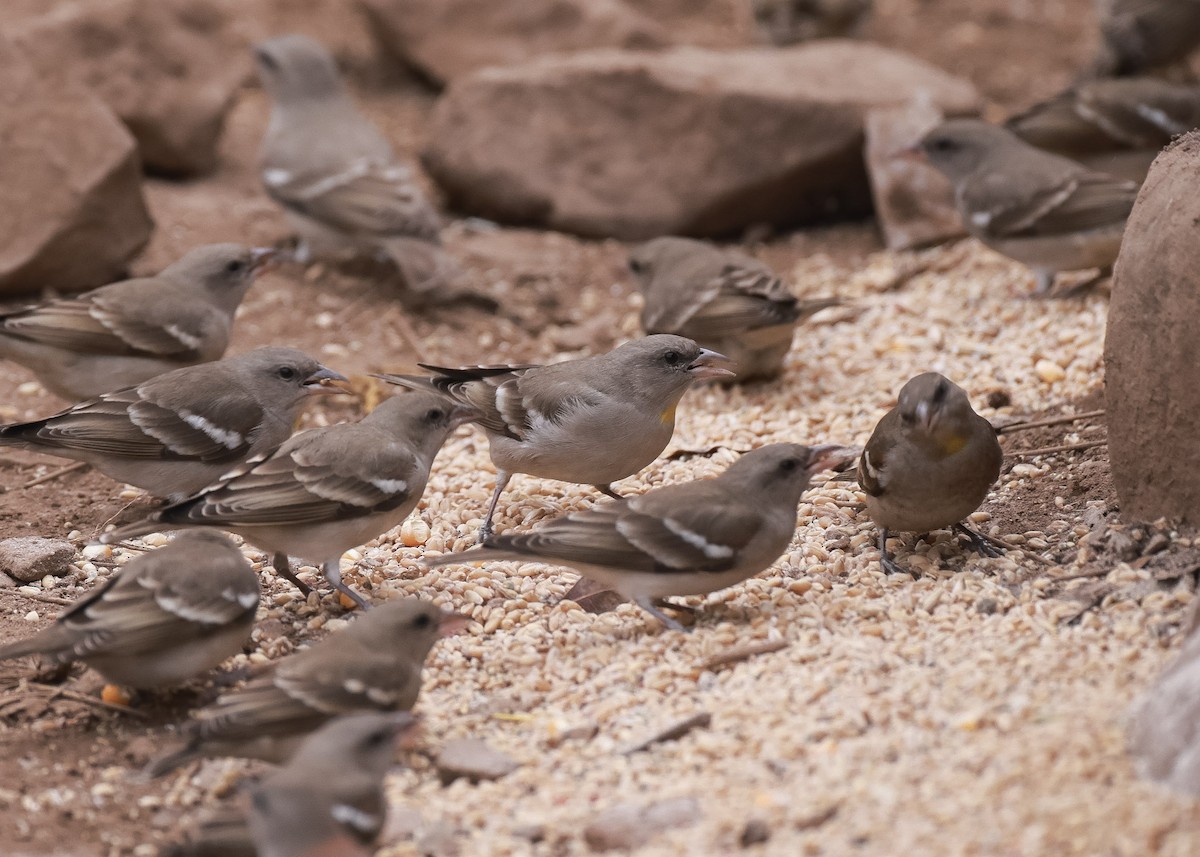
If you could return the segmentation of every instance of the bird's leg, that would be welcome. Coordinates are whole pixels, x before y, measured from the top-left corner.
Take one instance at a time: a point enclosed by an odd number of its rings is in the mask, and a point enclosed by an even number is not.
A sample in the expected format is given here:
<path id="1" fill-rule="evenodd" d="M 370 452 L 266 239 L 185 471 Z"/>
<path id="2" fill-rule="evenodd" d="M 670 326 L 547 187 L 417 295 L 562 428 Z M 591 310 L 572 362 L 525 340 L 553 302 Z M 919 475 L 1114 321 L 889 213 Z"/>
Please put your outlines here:
<path id="1" fill-rule="evenodd" d="M 368 610 L 371 606 L 363 597 L 348 585 L 343 583 L 339 564 L 339 560 L 334 559 L 326 562 L 323 566 L 323 572 L 325 577 L 333 586 L 336 591 L 344 595 L 352 601 L 362 610 Z"/>
<path id="2" fill-rule="evenodd" d="M 1045 298 L 1050 296 L 1054 281 L 1056 272 L 1042 269 L 1034 269 L 1035 282 L 1036 286 L 1033 298 Z"/>
<path id="3" fill-rule="evenodd" d="M 289 581 L 296 587 L 305 598 L 312 592 L 312 588 L 292 572 L 289 559 L 286 553 L 282 552 L 277 552 L 273 555 L 272 562 L 272 566 L 277 574 Z"/>
<path id="4" fill-rule="evenodd" d="M 598 484 L 593 486 L 597 490 L 608 497 L 619 500 L 622 499 L 621 495 L 611 488 L 611 484 L 598 485 Z"/>
<path id="5" fill-rule="evenodd" d="M 700 608 L 686 604 L 677 602 L 666 598 L 653 599 L 653 603 L 660 608 L 666 608 L 675 611 L 689 614 L 694 616 L 700 614 Z"/>
<path id="6" fill-rule="evenodd" d="M 917 573 L 903 567 L 897 563 L 891 555 L 887 548 L 887 541 L 889 537 L 889 532 L 888 528 L 880 528 L 880 533 L 878 545 L 880 556 L 880 564 L 884 571 L 889 574 L 902 574 L 906 573 L 916 577 L 920 577 Z"/>
<path id="7" fill-rule="evenodd" d="M 1111 278 L 1113 274 L 1113 270 L 1112 265 L 1099 270 L 1096 275 L 1066 289 L 1057 294 L 1056 297 L 1065 298 L 1073 298 L 1082 296 L 1090 292 L 1093 288 L 1106 279 Z"/>
<path id="8" fill-rule="evenodd" d="M 690 630 L 675 620 L 662 613 L 655 605 L 655 600 L 648 597 L 643 596 L 633 599 L 637 605 L 660 621 L 667 629 L 689 633 Z"/>
<path id="9" fill-rule="evenodd" d="M 1003 546 L 994 540 L 969 528 L 960 522 L 952 526 L 952 531 L 966 536 L 976 551 L 985 557 L 994 558 L 1005 556 L 1005 550 Z"/>
<path id="10" fill-rule="evenodd" d="M 497 470 L 496 477 L 496 485 L 478 536 L 478 543 L 483 544 L 493 533 L 493 518 L 501 496 L 511 478 L 511 474 L 507 471 Z"/>

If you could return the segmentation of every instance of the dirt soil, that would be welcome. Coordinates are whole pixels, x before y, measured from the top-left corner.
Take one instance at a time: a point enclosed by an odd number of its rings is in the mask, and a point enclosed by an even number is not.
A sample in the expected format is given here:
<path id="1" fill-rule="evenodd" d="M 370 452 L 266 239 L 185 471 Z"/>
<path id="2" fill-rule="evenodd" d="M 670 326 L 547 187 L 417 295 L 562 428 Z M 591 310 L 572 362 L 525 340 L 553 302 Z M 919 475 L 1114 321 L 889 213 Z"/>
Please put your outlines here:
<path id="1" fill-rule="evenodd" d="M 1200 555 L 1189 536 L 1161 524 L 1138 527 L 1119 520 L 1103 447 L 1032 457 L 1022 451 L 1103 437 L 1100 419 L 1006 435 L 1006 471 L 979 520 L 1014 547 L 1009 565 L 982 564 L 942 533 L 930 542 L 903 538 L 899 553 L 927 572 L 921 581 L 878 581 L 871 532 L 847 488 L 828 488 L 801 516 L 824 527 L 821 544 L 789 555 L 779 585 L 789 588 L 769 629 L 733 595 L 708 605 L 720 636 L 693 635 L 679 676 L 653 681 L 680 654 L 634 610 L 588 618 L 642 674 L 612 697 L 656 720 L 694 699 L 717 711 L 712 732 L 675 742 L 658 758 L 613 762 L 613 750 L 641 720 L 624 720 L 573 759 L 553 761 L 555 743 L 492 716 L 538 708 L 608 724 L 593 702 L 571 709 L 562 687 L 609 681 L 587 657 L 565 668 L 548 655 L 552 633 L 577 628 L 582 613 L 548 605 L 524 626 L 484 633 L 481 623 L 431 663 L 426 699 L 431 744 L 443 733 L 477 733 L 523 760 L 525 770 L 495 785 L 441 787 L 420 757 L 394 787 L 405 816 L 425 814 L 412 831 L 393 831 L 387 854 L 586 854 L 578 830 L 593 808 L 646 795 L 656 782 L 712 782 L 738 796 L 637 854 L 728 853 L 739 849 L 752 820 L 769 835 L 748 854 L 1193 854 L 1200 850 L 1200 810 L 1136 781 L 1121 748 L 1121 711 L 1164 663 L 1193 591 Z M 285 267 L 262 277 L 239 314 L 232 352 L 279 342 L 302 347 L 346 374 L 412 369 L 416 363 L 524 362 L 606 349 L 636 332 L 636 301 L 625 273 L 625 246 L 530 230 L 487 230 L 458 220 L 446 238 L 479 287 L 503 302 L 498 318 L 471 308 L 440 309 L 411 318 L 424 342 L 420 356 L 407 351 L 394 323 L 405 312 L 377 270 Z M 0 671 L 0 855 L 147 855 L 174 838 L 199 805 L 225 793 L 239 766 L 208 764 L 194 777 L 147 782 L 130 773 L 171 740 L 165 728 L 240 676 L 239 670 L 323 632 L 310 614 L 289 614 L 286 603 L 271 612 L 242 661 L 211 682 L 113 713 L 95 702 L 99 678 L 80 669 L 64 684 L 38 684 L 25 661 Z M 1066 84 L 1091 51 L 1092 0 L 886 0 L 865 35 L 973 79 L 1001 116 Z M 155 271 L 196 244 L 229 240 L 270 245 L 288 236 L 282 218 L 260 189 L 254 160 L 268 110 L 262 92 L 247 88 L 229 120 L 217 173 L 192 183 L 146 182 L 157 230 L 134 273 Z M 926 311 L 924 285 L 885 281 L 917 260 L 945 278 L 991 277 L 1016 303 L 1022 272 L 976 247 L 902 256 L 884 252 L 873 224 L 867 221 L 778 236 L 752 250 L 811 294 L 849 289 L 916 321 Z M 137 515 L 138 495 L 88 470 L 26 485 L 62 466 L 59 461 L 9 450 L 0 454 L 0 537 L 34 534 L 71 538 L 82 550 L 108 522 Z M 375 62 L 362 22 L 309 0 L 278 16 L 280 28 L 306 30 L 334 42 L 367 109 L 406 156 L 414 159 L 434 96 Z M 811 348 L 837 339 L 876 353 L 881 375 L 857 413 L 817 426 L 792 410 L 789 425 L 844 435 L 810 438 L 861 443 L 893 397 L 906 361 L 974 360 L 969 345 L 956 351 L 936 337 L 894 345 L 909 356 L 890 366 L 869 322 L 850 314 L 818 327 Z M 716 412 L 721 444 L 745 448 L 789 429 L 770 422 L 772 395 L 813 409 L 841 383 L 807 366 L 802 352 L 778 387 L 696 395 L 692 407 Z M 1095 356 L 1061 387 L 1014 380 L 1019 372 L 984 371 L 963 385 L 1002 422 L 1099 408 L 1102 373 Z M 107 573 L 106 562 L 81 558 L 68 576 L 29 587 L 0 589 L 0 642 L 30 634 Z M 925 715 L 888 714 L 897 681 L 921 669 L 949 695 L 976 693 L 979 709 L 963 705 L 923 733 L 904 732 Z M 0 419 L 29 420 L 63 406 L 12 364 L 0 379 Z M 761 636 L 791 641 L 789 650 L 695 679 L 698 655 Z M 834 680 L 777 700 L 778 670 L 804 671 L 860 649 L 866 659 Z M 1009 670 L 994 645 L 1010 647 L 1027 679 L 994 707 L 968 678 L 978 670 Z M 764 746 L 736 726 L 754 699 L 799 719 Z M 444 549 L 466 546 L 473 520 L 443 523 L 437 485 L 422 508 Z M 523 639 L 547 677 L 535 692 L 504 687 L 499 675 L 516 668 Z M 453 471 L 486 468 L 477 436 L 463 434 L 438 460 Z M 960 307 L 937 291 L 964 330 L 989 322 L 978 292 Z M 948 633 L 939 645 L 906 638 L 897 610 Z M 307 426 L 353 418 L 357 405 L 347 400 L 307 414 Z M 670 480 L 717 467 L 702 456 L 661 465 Z M 1019 310 L 1053 342 L 1055 304 Z M 1103 297 L 1072 310 L 1096 334 L 1103 333 Z M 673 448 L 708 448 L 712 436 L 685 422 Z M 405 585 L 427 582 L 453 607 L 461 590 L 423 578 L 406 564 Z M 922 649 L 907 662 L 877 649 L 892 642 Z M 561 510 L 527 482 L 529 497 L 547 516 Z M 1020 645 L 995 629 L 1021 613 Z M 475 474 L 474 494 L 488 491 L 491 471 Z M 270 579 L 264 602 L 288 589 Z M 562 502 L 591 502 L 582 489 Z M 705 14 L 727 14 L 715 1 Z"/>

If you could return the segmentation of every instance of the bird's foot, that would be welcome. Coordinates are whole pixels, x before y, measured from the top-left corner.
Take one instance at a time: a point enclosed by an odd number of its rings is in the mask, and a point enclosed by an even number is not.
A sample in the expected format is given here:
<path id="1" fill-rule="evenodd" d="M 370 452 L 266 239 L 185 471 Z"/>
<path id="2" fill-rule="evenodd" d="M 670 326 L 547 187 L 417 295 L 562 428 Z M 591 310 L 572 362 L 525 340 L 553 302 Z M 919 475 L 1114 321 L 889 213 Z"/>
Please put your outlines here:
<path id="1" fill-rule="evenodd" d="M 967 537 L 976 551 L 987 558 L 996 558 L 1004 556 L 1006 552 L 1005 546 L 993 539 L 975 531 L 960 523 L 953 526 L 952 530 Z"/>
<path id="2" fill-rule="evenodd" d="M 593 487 L 603 494 L 611 498 L 619 500 L 622 499 L 622 495 L 613 490 L 609 484 L 601 485 L 596 483 Z"/>
<path id="3" fill-rule="evenodd" d="M 291 570 L 290 561 L 287 555 L 283 553 L 276 553 L 273 557 L 272 562 L 272 566 L 278 576 L 280 576 L 292 583 L 300 592 L 303 597 L 307 598 L 314 589 L 303 581 Z"/>
<path id="4" fill-rule="evenodd" d="M 880 564 L 885 573 L 890 575 L 895 574 L 906 574 L 911 576 L 915 579 L 919 579 L 921 575 L 918 571 L 910 568 L 906 568 L 894 560 L 891 556 L 885 555 L 881 555 L 880 560 Z"/>
<path id="5" fill-rule="evenodd" d="M 655 605 L 655 600 L 645 597 L 640 597 L 633 600 L 637 605 L 660 621 L 667 629 L 686 633 L 690 633 L 690 629 L 660 611 Z"/>

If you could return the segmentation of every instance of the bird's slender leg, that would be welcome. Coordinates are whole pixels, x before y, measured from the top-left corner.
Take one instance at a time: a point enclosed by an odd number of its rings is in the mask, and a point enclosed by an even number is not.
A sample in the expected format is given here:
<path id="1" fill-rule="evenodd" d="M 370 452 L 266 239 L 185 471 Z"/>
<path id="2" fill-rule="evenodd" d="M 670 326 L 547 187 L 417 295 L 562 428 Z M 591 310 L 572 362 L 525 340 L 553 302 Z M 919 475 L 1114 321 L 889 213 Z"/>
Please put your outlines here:
<path id="1" fill-rule="evenodd" d="M 966 536 L 976 551 L 986 557 L 995 558 L 1005 556 L 1005 550 L 1003 546 L 994 540 L 969 528 L 960 522 L 952 526 L 952 531 Z"/>
<path id="2" fill-rule="evenodd" d="M 327 580 L 333 585 L 335 590 L 350 599 L 362 610 L 368 610 L 371 606 L 363 597 L 348 585 L 343 582 L 338 559 L 326 561 L 323 566 L 323 573 Z"/>
<path id="3" fill-rule="evenodd" d="M 887 549 L 887 541 L 889 537 L 889 529 L 881 527 L 878 544 L 880 556 L 880 564 L 884 571 L 889 574 L 901 574 L 906 573 L 916 577 L 920 576 L 917 573 L 898 564 Z"/>
<path id="4" fill-rule="evenodd" d="M 483 544 L 493 533 L 493 518 L 501 496 L 511 478 L 511 473 L 498 469 L 496 473 L 496 485 L 478 536 L 478 543 Z"/>
<path id="5" fill-rule="evenodd" d="M 1035 290 L 1032 297 L 1040 299 L 1049 297 L 1053 288 L 1056 272 L 1042 269 L 1034 269 L 1035 283 Z"/>
<path id="6" fill-rule="evenodd" d="M 690 630 L 675 620 L 662 613 L 655 605 L 654 600 L 648 597 L 643 596 L 633 599 L 637 605 L 660 621 L 667 629 L 689 633 Z"/>
<path id="7" fill-rule="evenodd" d="M 701 609 L 687 604 L 676 602 L 666 598 L 654 599 L 653 603 L 660 608 L 665 608 L 692 615 L 698 615 Z"/>
<path id="8" fill-rule="evenodd" d="M 277 574 L 289 581 L 298 589 L 305 598 L 313 591 L 311 587 L 300 579 L 291 569 L 289 559 L 286 553 L 282 552 L 277 552 L 273 555 L 272 562 L 272 566 Z"/>
<path id="9" fill-rule="evenodd" d="M 1056 297 L 1067 298 L 1073 298 L 1082 296 L 1090 292 L 1093 288 L 1106 279 L 1111 278 L 1113 274 L 1113 270 L 1112 265 L 1101 269 L 1096 275 L 1066 289 L 1056 295 Z"/>
<path id="10" fill-rule="evenodd" d="M 621 495 L 611 488 L 611 484 L 598 485 L 598 484 L 593 486 L 596 490 L 609 497 L 617 500 L 622 499 Z"/>

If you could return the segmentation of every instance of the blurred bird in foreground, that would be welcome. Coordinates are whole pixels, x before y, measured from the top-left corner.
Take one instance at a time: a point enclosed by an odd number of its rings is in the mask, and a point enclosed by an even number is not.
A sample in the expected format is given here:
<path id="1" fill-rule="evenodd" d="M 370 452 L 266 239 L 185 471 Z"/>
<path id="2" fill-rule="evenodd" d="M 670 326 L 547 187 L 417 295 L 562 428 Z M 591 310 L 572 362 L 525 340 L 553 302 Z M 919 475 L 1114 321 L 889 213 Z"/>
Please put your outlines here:
<path id="1" fill-rule="evenodd" d="M 241 651 L 251 632 L 260 595 L 259 579 L 239 549 L 219 533 L 184 533 L 165 546 L 133 558 L 97 588 L 68 608 L 52 625 L 31 638 L 0 647 L 0 660 L 38 654 L 59 667 L 80 660 L 113 683 L 143 690 L 181 685 Z"/>
<path id="2" fill-rule="evenodd" d="M 1034 148 L 1004 128 L 968 118 L 947 121 L 927 133 L 918 144 L 919 152 L 954 183 L 956 203 L 967 231 L 991 248 L 1034 269 L 1038 296 L 1049 295 L 1057 272 L 1101 268 L 1099 276 L 1070 290 L 1076 293 L 1109 273 L 1118 255 L 1125 224 L 1137 195 L 1138 185 L 1089 170 L 1075 161 Z"/>
<path id="3" fill-rule="evenodd" d="M 222 808 L 200 824 L 195 834 L 187 843 L 168 849 L 165 857 L 366 857 L 383 828 L 387 808 L 383 785 L 400 740 L 415 728 L 416 720 L 408 711 L 393 714 L 373 713 L 343 716 L 329 722 L 305 739 L 288 763 L 251 788 L 242 808 Z"/>
<path id="4" fill-rule="evenodd" d="M 552 521 L 526 534 L 489 537 L 480 548 L 422 560 L 430 567 L 497 559 L 562 565 L 608 587 L 640 606 L 672 630 L 684 630 L 682 625 L 659 611 L 658 606 L 680 607 L 662 600 L 671 596 L 702 595 L 726 588 L 756 575 L 776 561 L 788 547 L 796 530 L 797 506 L 813 475 L 840 460 L 844 447 L 780 443 L 746 452 L 718 477 L 662 487 L 638 496 L 602 504 Z"/>
<path id="5" fill-rule="evenodd" d="M 1179 84 L 1148 77 L 1115 79 L 1102 79 L 1083 83 L 1010 118 L 1005 124 L 1008 129 L 1037 148 L 1073 159 L 1092 169 L 1141 184 L 1155 156 L 1175 137 L 1200 126 L 1200 86 Z"/>
<path id="6" fill-rule="evenodd" d="M 732 375 L 719 364 L 728 362 L 724 355 L 702 348 L 689 338 L 657 334 L 626 343 L 607 353 L 544 366 L 486 366 L 451 369 L 419 364 L 435 376 L 379 375 L 381 379 L 403 386 L 440 391 L 482 412 L 479 423 L 489 438 L 489 453 L 497 471 L 495 488 L 480 533 L 480 542 L 491 534 L 493 517 L 501 496 L 513 474 L 524 473 L 548 479 L 592 485 L 609 496 L 618 497 L 609 484 L 635 474 L 658 457 L 672 437 L 677 404 L 696 380 Z"/>
<path id="7" fill-rule="evenodd" d="M 167 372 L 137 386 L 108 393 L 41 420 L 0 427 L 0 444 L 86 462 L 118 481 L 137 486 L 157 496 L 183 499 L 209 486 L 236 465 L 252 457 L 270 453 L 289 438 L 302 405 L 311 394 L 344 391 L 326 382 L 347 380 L 297 349 L 266 346 L 242 355 Z"/>
<path id="8" fill-rule="evenodd" d="M 774 45 L 787 46 L 814 39 L 851 36 L 862 26 L 872 9 L 872 0 L 751 0 L 754 19 L 762 36 Z"/>
<path id="9" fill-rule="evenodd" d="M 437 638 L 458 632 L 467 622 L 466 617 L 447 612 L 417 598 L 402 598 L 357 616 L 348 626 L 304 650 L 269 665 L 265 672 L 195 714 L 183 727 L 185 746 L 152 762 L 148 770 L 154 777 L 196 758 L 222 756 L 253 758 L 275 763 L 287 761 L 308 735 L 342 714 L 410 711 L 419 696 L 423 664 Z"/>
<path id="10" fill-rule="evenodd" d="M 312 590 L 291 572 L 289 553 L 320 562 L 325 576 L 335 589 L 365 609 L 366 601 L 341 580 L 340 555 L 400 525 L 417 504 L 426 485 L 434 458 L 454 428 L 478 418 L 478 412 L 431 391 L 392 396 L 360 421 L 308 430 L 295 435 L 269 456 L 254 457 L 199 494 L 154 512 L 147 520 L 102 535 L 104 543 L 180 527 L 212 527 L 233 532 L 273 554 L 273 569 L 307 594 Z"/>
<path id="11" fill-rule="evenodd" d="M 903 572 L 886 547 L 891 530 L 923 533 L 947 527 L 968 537 L 979 552 L 992 558 L 1003 554 L 992 542 L 961 523 L 981 505 L 1001 472 L 1002 452 L 993 425 L 974 411 L 964 390 L 938 373 L 928 372 L 910 379 L 900 391 L 897 405 L 878 422 L 859 460 L 858 479 L 866 494 L 866 510 L 879 529 L 880 563 L 887 573 Z"/>
<path id="12" fill-rule="evenodd" d="M 1097 76 L 1129 76 L 1160 69 L 1185 60 L 1200 44 L 1200 0 L 1095 0 L 1101 36 L 1101 45 L 1090 73 Z"/>
<path id="13" fill-rule="evenodd" d="M 321 43 L 301 35 L 282 35 L 260 43 L 254 50 L 259 77 L 273 104 L 260 155 L 261 175 L 268 194 L 283 207 L 300 240 L 296 258 L 303 263 L 316 256 L 377 255 L 391 260 L 398 267 L 407 289 L 413 296 L 437 303 L 455 296 L 448 288 L 461 271 L 440 245 L 441 219 L 382 133 L 360 111 L 341 81 L 334 59 Z"/>
<path id="14" fill-rule="evenodd" d="M 0 316 L 0 356 L 28 367 L 49 391 L 71 402 L 93 398 L 110 391 L 130 387 L 170 370 L 219 359 L 228 346 L 235 313 L 255 277 L 274 256 L 274 250 L 249 248 L 235 244 L 217 244 L 196 248 L 156 275 L 116 282 L 73 297 L 57 299 Z"/>
<path id="15" fill-rule="evenodd" d="M 629 266 L 644 299 L 640 322 L 647 334 L 669 333 L 691 338 L 703 346 L 727 355 L 734 363 L 737 382 L 772 379 L 780 374 L 797 324 L 817 312 L 840 303 L 837 298 L 797 299 L 767 266 L 746 254 L 719 248 L 707 242 L 677 237 L 660 237 L 638 246 L 630 253 Z"/>

